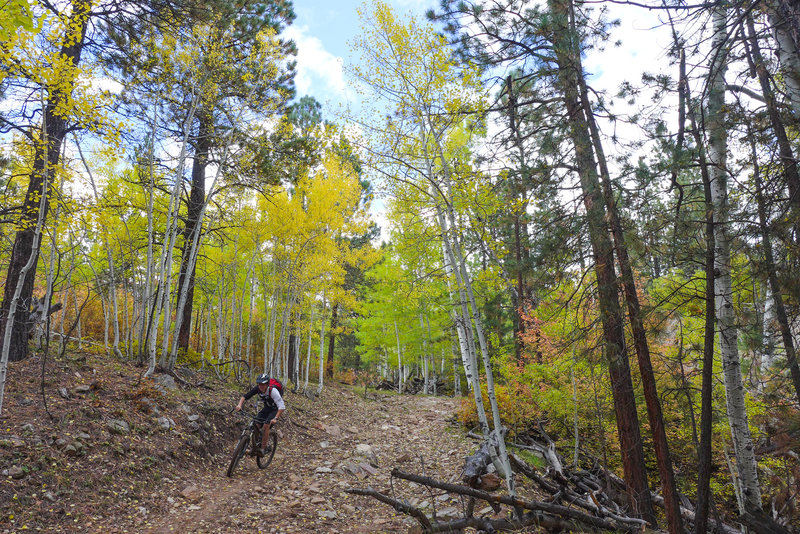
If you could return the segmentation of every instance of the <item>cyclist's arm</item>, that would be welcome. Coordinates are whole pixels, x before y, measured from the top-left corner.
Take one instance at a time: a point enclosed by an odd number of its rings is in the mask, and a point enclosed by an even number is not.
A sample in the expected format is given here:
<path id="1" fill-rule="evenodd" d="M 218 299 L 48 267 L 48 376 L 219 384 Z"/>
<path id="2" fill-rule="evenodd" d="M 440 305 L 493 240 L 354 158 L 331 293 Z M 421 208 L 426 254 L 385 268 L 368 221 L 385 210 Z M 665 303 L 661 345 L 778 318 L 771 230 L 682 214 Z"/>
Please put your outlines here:
<path id="1" fill-rule="evenodd" d="M 241 410 L 243 406 L 245 401 L 248 400 L 258 392 L 258 387 L 256 386 L 247 393 L 242 396 L 236 408 L 238 412 L 240 410 Z"/>
<path id="2" fill-rule="evenodd" d="M 277 421 L 279 417 L 284 410 L 285 409 L 279 409 L 275 415 L 270 423 L 273 424 Z"/>
<path id="3" fill-rule="evenodd" d="M 280 394 L 275 387 L 270 393 L 271 398 L 275 404 L 278 409 L 278 415 L 285 410 L 285 404 Z M 276 417 L 277 419 L 277 414 Z"/>

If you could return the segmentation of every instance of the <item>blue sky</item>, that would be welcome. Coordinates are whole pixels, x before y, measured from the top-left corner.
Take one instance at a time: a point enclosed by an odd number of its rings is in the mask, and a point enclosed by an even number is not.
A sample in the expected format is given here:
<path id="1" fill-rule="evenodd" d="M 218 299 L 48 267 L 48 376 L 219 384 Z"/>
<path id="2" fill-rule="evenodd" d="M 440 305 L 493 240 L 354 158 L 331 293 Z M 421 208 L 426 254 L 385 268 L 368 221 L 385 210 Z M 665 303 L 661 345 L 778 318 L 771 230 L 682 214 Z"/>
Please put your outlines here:
<path id="1" fill-rule="evenodd" d="M 329 115 L 331 106 L 351 102 L 355 95 L 350 89 L 342 66 L 350 60 L 351 55 L 349 42 L 359 33 L 361 24 L 356 10 L 364 4 L 364 0 L 339 0 L 335 2 L 328 0 L 295 0 L 294 7 L 297 17 L 294 23 L 286 30 L 285 35 L 295 40 L 298 47 L 298 72 L 295 80 L 298 98 L 308 93 L 323 104 L 325 116 Z M 427 9 L 438 4 L 437 0 L 389 0 L 390 4 L 400 12 L 411 12 L 422 18 Z"/>

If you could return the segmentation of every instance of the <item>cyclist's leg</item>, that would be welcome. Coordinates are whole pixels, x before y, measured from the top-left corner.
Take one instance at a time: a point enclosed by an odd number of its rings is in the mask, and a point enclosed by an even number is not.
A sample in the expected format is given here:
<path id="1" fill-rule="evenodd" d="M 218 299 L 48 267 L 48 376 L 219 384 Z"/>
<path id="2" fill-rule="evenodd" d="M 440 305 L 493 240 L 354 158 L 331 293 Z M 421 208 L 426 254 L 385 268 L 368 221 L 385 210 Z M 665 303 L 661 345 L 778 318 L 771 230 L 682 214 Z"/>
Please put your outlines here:
<path id="1" fill-rule="evenodd" d="M 274 418 L 277 413 L 277 408 L 267 409 L 266 408 L 261 412 L 267 412 L 264 414 L 265 418 L 265 423 L 263 424 L 262 445 L 262 450 L 266 450 L 269 445 L 269 441 L 268 440 L 271 426 L 271 422 Z M 261 416 L 261 413 L 258 415 Z"/>
<path id="2" fill-rule="evenodd" d="M 268 417 L 271 411 L 268 407 L 264 406 L 257 415 L 255 420 L 257 426 L 261 431 L 261 447 L 263 448 L 266 443 L 266 439 L 268 436 L 268 429 L 269 425 L 266 423 L 270 420 Z"/>

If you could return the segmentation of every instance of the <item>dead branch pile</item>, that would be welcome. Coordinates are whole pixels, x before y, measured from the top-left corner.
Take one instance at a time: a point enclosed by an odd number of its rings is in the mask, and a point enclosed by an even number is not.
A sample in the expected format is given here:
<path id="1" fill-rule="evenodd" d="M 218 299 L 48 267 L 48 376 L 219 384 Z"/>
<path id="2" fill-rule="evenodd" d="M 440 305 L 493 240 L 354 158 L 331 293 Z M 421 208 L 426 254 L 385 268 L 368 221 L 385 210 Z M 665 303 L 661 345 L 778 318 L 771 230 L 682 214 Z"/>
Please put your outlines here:
<path id="1" fill-rule="evenodd" d="M 416 519 L 424 532 L 460 532 L 469 527 L 486 532 L 511 531 L 533 526 L 552 531 L 575 531 L 579 532 L 605 530 L 625 532 L 641 532 L 649 525 L 642 519 L 628 515 L 624 480 L 603 469 L 597 460 L 586 453 L 581 454 L 583 466 L 568 466 L 557 450 L 554 443 L 540 427 L 536 435 L 518 436 L 509 446 L 525 451 L 541 458 L 547 464 L 544 469 L 534 467 L 517 454 L 511 454 L 512 470 L 536 483 L 538 500 L 519 494 L 515 497 L 491 491 L 502 487 L 496 474 L 486 471 L 492 469 L 488 445 L 484 442 L 477 452 L 465 459 L 465 466 L 461 476 L 463 484 L 454 484 L 394 469 L 391 476 L 433 489 L 461 496 L 463 504 L 460 517 L 438 517 L 435 508 L 431 513 L 412 505 L 410 501 L 399 499 L 393 493 L 379 492 L 372 488 L 352 488 L 346 491 L 353 494 L 370 496 Z M 695 516 L 687 499 L 681 512 L 689 527 Z M 711 523 L 710 527 L 725 534 L 735 534 L 739 531 L 728 525 Z M 481 500 L 489 506 L 481 505 L 482 513 L 476 515 L 476 504 Z M 653 494 L 655 504 L 663 506 L 663 499 Z"/>
<path id="2" fill-rule="evenodd" d="M 408 379 L 404 384 L 403 393 L 410 394 L 417 394 L 424 391 L 424 379 L 420 377 L 415 376 Z M 393 391 L 397 391 L 398 387 L 396 382 L 391 382 L 384 379 L 379 382 L 371 386 L 378 390 Z M 436 391 L 441 392 L 445 391 L 445 382 L 441 379 L 436 379 Z M 429 393 L 433 393 L 434 389 L 434 385 L 433 381 L 429 381 Z"/>

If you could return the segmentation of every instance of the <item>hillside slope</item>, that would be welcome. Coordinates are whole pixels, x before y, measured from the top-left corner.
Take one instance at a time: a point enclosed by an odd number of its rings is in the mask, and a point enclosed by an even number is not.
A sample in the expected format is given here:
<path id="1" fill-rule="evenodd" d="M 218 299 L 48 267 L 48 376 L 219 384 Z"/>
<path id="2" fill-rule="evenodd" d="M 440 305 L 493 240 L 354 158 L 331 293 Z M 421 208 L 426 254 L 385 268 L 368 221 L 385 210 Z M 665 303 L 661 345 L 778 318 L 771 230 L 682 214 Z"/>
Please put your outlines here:
<path id="1" fill-rule="evenodd" d="M 0 441 L 0 532 L 38 531 L 87 532 L 404 532 L 415 522 L 370 498 L 353 496 L 343 491 L 352 486 L 387 490 L 424 508 L 435 507 L 440 515 L 455 514 L 462 505 L 449 497 L 428 494 L 404 481 L 390 480 L 390 469 L 396 467 L 454 481 L 471 446 L 448 421 L 457 406 L 455 399 L 372 394 L 366 399 L 349 387 L 336 384 L 326 386 L 321 397 L 311 400 L 301 395 L 286 393 L 287 408 L 279 428 L 281 440 L 271 467 L 258 471 L 252 458 L 244 458 L 231 480 L 224 473 L 243 419 L 229 412 L 245 388 L 226 383 L 204 373 L 184 377 L 200 387 L 182 388 L 139 379 L 142 369 L 107 357 L 81 353 L 47 365 L 44 395 L 53 420 L 47 415 L 41 393 L 41 361 L 35 357 L 10 366 Z"/>

